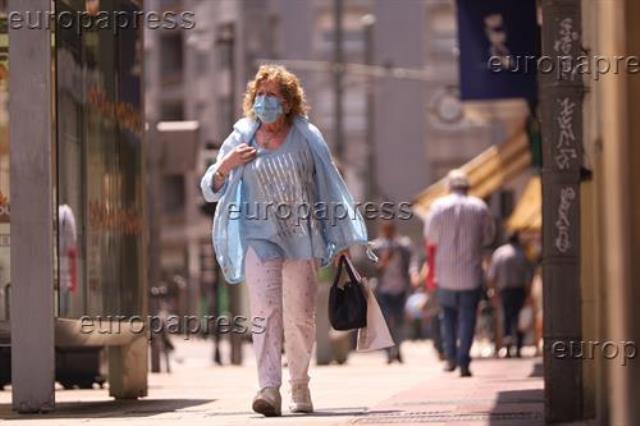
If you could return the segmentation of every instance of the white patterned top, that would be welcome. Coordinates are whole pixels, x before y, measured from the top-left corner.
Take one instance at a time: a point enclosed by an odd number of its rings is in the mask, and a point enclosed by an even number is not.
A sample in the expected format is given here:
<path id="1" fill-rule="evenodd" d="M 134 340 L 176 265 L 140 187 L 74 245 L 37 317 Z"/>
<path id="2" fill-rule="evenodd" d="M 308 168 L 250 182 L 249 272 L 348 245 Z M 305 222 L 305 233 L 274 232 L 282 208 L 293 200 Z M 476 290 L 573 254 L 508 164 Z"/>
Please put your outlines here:
<path id="1" fill-rule="evenodd" d="M 256 159 L 245 166 L 243 174 L 243 189 L 246 202 L 243 210 L 246 220 L 244 224 L 243 233 L 248 243 L 263 261 L 278 258 L 313 258 L 315 253 L 320 253 L 323 246 L 322 234 L 318 222 L 313 213 L 314 205 L 317 199 L 316 189 L 314 160 L 306 141 L 296 128 L 292 127 L 282 145 L 274 151 L 259 146 Z"/>

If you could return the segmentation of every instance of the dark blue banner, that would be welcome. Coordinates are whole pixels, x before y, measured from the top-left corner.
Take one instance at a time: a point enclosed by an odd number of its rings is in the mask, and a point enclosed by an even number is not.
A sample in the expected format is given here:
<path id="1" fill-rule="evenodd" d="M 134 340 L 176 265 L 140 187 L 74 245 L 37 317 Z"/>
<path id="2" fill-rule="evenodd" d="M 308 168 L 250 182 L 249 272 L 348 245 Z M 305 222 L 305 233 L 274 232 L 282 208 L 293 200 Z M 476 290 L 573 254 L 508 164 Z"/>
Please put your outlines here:
<path id="1" fill-rule="evenodd" d="M 460 74 L 461 96 L 462 100 L 474 100 L 512 98 L 525 98 L 534 102 L 537 98 L 536 64 L 539 53 L 540 34 L 536 19 L 536 0 L 457 0 L 459 46 L 460 50 Z"/>

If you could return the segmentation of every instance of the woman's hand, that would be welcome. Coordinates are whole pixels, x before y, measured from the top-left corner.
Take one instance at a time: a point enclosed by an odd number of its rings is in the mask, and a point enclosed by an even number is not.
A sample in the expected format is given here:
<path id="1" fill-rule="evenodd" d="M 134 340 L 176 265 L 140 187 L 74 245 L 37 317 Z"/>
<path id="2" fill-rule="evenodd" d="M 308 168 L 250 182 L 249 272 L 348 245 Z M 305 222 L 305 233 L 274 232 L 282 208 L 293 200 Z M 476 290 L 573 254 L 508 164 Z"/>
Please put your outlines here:
<path id="1" fill-rule="evenodd" d="M 234 149 L 227 154 L 223 159 L 219 169 L 223 174 L 227 175 L 230 171 L 251 161 L 255 158 L 257 154 L 257 150 L 255 148 L 251 147 L 245 143 L 241 143 Z"/>

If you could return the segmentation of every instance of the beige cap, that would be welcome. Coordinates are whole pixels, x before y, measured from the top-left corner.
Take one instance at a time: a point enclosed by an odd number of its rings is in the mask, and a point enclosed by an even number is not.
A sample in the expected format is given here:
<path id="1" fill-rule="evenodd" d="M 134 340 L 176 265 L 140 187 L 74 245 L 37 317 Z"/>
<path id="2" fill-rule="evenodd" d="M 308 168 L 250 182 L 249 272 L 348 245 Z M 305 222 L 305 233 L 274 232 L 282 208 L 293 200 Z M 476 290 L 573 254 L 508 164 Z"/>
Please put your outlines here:
<path id="1" fill-rule="evenodd" d="M 467 174 L 463 170 L 459 169 L 453 169 L 448 173 L 447 178 L 448 185 L 450 189 L 467 189 L 471 186 Z"/>

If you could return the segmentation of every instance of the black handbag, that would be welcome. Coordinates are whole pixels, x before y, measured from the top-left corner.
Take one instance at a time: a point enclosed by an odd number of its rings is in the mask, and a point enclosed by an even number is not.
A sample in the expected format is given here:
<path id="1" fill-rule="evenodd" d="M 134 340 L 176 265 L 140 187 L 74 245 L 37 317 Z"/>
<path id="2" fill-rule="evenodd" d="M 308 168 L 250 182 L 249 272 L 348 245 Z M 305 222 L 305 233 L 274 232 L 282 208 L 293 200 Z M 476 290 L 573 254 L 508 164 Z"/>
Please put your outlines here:
<path id="1" fill-rule="evenodd" d="M 329 301 L 329 318 L 331 326 L 336 330 L 351 330 L 365 327 L 367 322 L 367 302 L 365 288 L 359 274 L 355 269 L 350 259 L 342 254 L 339 261 L 337 272 L 330 290 Z M 347 270 L 348 278 L 341 287 L 340 282 L 343 268 Z"/>

